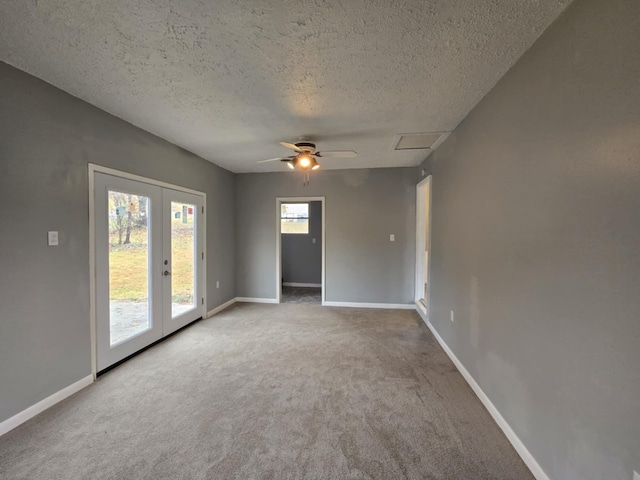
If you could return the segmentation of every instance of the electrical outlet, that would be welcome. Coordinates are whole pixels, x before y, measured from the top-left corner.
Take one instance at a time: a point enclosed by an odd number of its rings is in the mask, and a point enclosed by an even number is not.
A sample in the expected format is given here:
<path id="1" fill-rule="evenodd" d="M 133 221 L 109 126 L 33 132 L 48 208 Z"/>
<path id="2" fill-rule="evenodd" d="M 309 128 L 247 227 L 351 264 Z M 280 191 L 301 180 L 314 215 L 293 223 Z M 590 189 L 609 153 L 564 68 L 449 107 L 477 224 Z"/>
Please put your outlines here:
<path id="1" fill-rule="evenodd" d="M 218 281 L 216 281 L 216 288 L 217 290 L 220 286 L 220 282 Z"/>
<path id="2" fill-rule="evenodd" d="M 451 322 L 454 322 L 454 312 L 452 309 L 450 312 L 450 318 Z"/>
<path id="3" fill-rule="evenodd" d="M 634 471 L 633 474 L 633 480 L 640 480 L 640 474 L 638 472 Z"/>

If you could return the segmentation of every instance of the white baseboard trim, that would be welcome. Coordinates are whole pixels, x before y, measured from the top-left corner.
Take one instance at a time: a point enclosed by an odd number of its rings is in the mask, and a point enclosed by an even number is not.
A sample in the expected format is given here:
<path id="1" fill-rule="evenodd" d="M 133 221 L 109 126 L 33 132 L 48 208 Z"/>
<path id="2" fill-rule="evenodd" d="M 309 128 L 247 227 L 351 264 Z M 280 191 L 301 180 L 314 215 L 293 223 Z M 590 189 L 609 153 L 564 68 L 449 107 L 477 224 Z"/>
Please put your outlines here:
<path id="1" fill-rule="evenodd" d="M 224 310 L 237 302 L 237 298 L 232 298 L 232 299 L 222 304 L 207 312 L 206 317 L 207 318 L 209 318 L 214 315 Z"/>
<path id="2" fill-rule="evenodd" d="M 322 304 L 325 306 L 341 307 L 364 308 L 387 309 L 415 309 L 415 304 L 402 304 L 380 303 L 368 303 L 348 302 L 344 302 L 326 301 Z"/>
<path id="3" fill-rule="evenodd" d="M 19 413 L 0 423 L 0 437 L 59 402 L 63 400 L 94 382 L 93 375 L 89 375 L 49 396 Z"/>
<path id="4" fill-rule="evenodd" d="M 416 310 L 425 322 L 428 322 L 427 314 L 427 310 L 425 304 L 420 301 L 415 301 L 415 306 Z"/>
<path id="5" fill-rule="evenodd" d="M 253 303 L 278 304 L 278 300 L 275 298 L 262 298 L 242 297 L 236 297 L 236 302 Z"/>
<path id="6" fill-rule="evenodd" d="M 429 323 L 429 319 L 427 317 L 427 309 L 420 303 L 416 302 L 415 307 L 418 314 L 424 323 L 427 324 Z"/>
<path id="7" fill-rule="evenodd" d="M 295 287 L 299 287 L 318 288 L 322 287 L 322 284 L 318 283 L 307 283 L 287 282 L 283 282 L 282 286 Z"/>
<path id="8" fill-rule="evenodd" d="M 515 449 L 537 480 L 549 480 L 549 478 L 541 467 L 507 422 L 480 387 L 475 380 L 455 355 L 435 329 L 431 323 L 425 320 L 425 323 L 439 343 L 480 400 L 509 440 Z M 420 315 L 424 321 L 424 316 Z"/>

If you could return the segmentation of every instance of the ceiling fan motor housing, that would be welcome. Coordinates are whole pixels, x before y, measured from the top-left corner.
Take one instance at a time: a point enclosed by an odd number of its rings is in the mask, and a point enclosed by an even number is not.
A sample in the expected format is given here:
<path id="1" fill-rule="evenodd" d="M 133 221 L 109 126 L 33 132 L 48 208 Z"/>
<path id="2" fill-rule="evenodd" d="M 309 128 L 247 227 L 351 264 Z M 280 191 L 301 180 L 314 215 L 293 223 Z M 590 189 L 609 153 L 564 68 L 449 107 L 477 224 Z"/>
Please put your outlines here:
<path id="1" fill-rule="evenodd" d="M 316 146 L 314 143 L 306 142 L 299 142 L 295 144 L 298 149 L 302 151 L 309 152 L 307 153 L 314 154 L 316 151 Z"/>

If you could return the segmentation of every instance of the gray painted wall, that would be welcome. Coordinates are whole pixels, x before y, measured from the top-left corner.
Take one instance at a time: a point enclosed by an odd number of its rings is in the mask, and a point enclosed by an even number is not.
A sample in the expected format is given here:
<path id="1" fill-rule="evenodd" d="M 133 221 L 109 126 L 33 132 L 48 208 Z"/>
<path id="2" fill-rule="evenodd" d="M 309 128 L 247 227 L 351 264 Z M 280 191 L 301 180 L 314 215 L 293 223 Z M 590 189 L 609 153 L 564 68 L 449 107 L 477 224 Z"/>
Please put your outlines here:
<path id="1" fill-rule="evenodd" d="M 392 303 L 412 303 L 415 263 L 415 168 L 391 168 L 385 169 L 333 170 L 312 172 L 310 186 L 303 187 L 300 172 L 257 174 L 241 174 L 236 176 L 237 246 L 237 295 L 241 297 L 275 298 L 277 290 L 276 273 L 276 197 L 326 196 L 326 301 Z M 388 236 L 395 233 L 396 241 L 391 243 Z"/>
<path id="2" fill-rule="evenodd" d="M 636 0 L 578 0 L 556 21 L 423 166 L 433 172 L 432 272 L 432 323 L 552 479 L 575 480 L 631 480 L 633 469 L 640 470 L 640 151 L 640 3 Z M 450 310 L 455 310 L 455 323 L 450 323 Z"/>
<path id="3" fill-rule="evenodd" d="M 322 279 L 322 202 L 313 201 L 309 203 L 309 234 L 282 234 L 281 247 L 282 277 L 284 282 L 320 284 Z M 312 243 L 314 238 L 317 243 Z"/>
<path id="4" fill-rule="evenodd" d="M 59 390 L 90 374 L 88 178 L 88 162 L 106 166 L 194 189 L 207 193 L 208 309 L 235 297 L 234 258 L 234 178 L 233 174 L 137 128 L 4 63 L 0 63 L 0 221 L 0 250 L 2 254 L 2 272 L 0 282 L 0 421 L 7 419 Z M 46 247 L 47 230 L 59 230 L 60 247 Z M 215 289 L 215 280 L 221 280 L 221 289 Z"/>

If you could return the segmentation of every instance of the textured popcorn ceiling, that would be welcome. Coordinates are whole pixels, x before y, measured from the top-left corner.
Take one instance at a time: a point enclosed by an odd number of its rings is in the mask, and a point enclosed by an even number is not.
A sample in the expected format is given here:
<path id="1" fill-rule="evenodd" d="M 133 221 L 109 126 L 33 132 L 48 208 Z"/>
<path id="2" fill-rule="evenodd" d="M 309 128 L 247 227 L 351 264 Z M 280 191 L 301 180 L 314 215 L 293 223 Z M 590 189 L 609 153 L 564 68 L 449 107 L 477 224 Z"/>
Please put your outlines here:
<path id="1" fill-rule="evenodd" d="M 305 138 L 316 141 L 319 150 L 354 149 L 360 154 L 354 159 L 321 159 L 322 168 L 386 167 L 416 165 L 426 158 L 427 151 L 393 151 L 398 133 L 451 131 L 559 14 L 571 0 L 309 0 L 247 0 L 1 0 L 0 5 L 0 59 L 42 79 L 98 107 L 235 172 L 287 170 L 280 162 L 257 164 L 257 160 L 290 154 L 277 143 Z"/>

